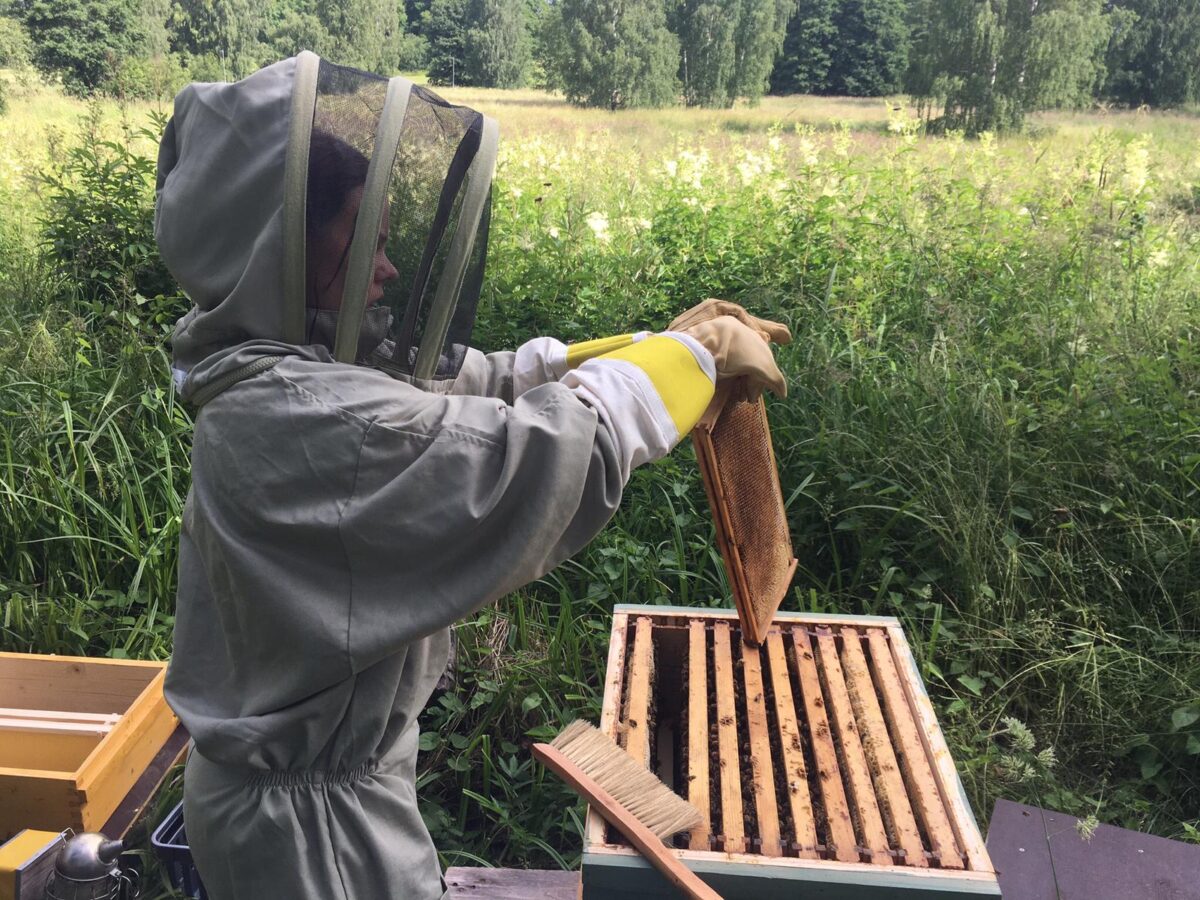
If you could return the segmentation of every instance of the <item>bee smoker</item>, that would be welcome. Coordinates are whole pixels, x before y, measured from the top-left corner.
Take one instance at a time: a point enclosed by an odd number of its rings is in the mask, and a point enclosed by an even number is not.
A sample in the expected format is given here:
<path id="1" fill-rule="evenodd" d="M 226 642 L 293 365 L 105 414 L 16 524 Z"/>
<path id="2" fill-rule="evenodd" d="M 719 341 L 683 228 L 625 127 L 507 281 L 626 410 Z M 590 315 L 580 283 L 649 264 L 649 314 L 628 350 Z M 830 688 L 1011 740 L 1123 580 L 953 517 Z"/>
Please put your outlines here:
<path id="1" fill-rule="evenodd" d="M 121 870 L 118 860 L 124 848 L 123 841 L 109 839 L 101 833 L 83 833 L 69 837 L 60 853 L 46 887 L 45 900 L 134 900 L 137 896 L 136 881 Z"/>

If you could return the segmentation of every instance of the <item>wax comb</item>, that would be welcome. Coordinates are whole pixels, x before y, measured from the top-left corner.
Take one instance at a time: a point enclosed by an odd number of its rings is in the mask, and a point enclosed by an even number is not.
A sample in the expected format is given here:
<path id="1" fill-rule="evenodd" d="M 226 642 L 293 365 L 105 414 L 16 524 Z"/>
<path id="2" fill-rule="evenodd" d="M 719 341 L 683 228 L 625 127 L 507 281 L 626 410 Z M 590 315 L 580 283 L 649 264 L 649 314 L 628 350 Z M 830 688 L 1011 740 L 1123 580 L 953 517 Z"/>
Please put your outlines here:
<path id="1" fill-rule="evenodd" d="M 716 530 L 717 541 L 731 585 L 744 639 L 755 645 L 763 643 L 772 620 L 788 590 L 796 567 L 768 422 L 762 398 L 752 401 L 743 400 L 739 383 L 729 380 L 721 384 L 711 406 L 691 433 Z"/>

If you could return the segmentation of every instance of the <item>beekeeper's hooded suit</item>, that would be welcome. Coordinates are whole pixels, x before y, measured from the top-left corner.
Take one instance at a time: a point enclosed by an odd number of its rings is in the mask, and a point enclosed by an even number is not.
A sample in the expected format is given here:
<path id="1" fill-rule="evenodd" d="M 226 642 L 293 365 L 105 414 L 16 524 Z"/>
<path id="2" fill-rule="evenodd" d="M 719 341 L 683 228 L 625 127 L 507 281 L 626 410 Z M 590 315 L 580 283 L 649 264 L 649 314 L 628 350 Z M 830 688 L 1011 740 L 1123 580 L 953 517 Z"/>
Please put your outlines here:
<path id="1" fill-rule="evenodd" d="M 415 802 L 417 719 L 447 661 L 449 624 L 539 576 L 588 543 L 615 511 L 631 467 L 664 455 L 697 420 L 713 394 L 714 357 L 687 334 L 635 335 L 567 347 L 544 337 L 511 352 L 484 355 L 467 347 L 483 270 L 497 132 L 494 122 L 398 78 L 386 80 L 329 64 L 306 52 L 232 84 L 195 84 L 180 93 L 160 150 L 156 226 L 161 255 L 195 305 L 174 331 L 174 367 L 183 397 L 197 407 L 191 486 L 183 516 L 174 654 L 166 694 L 196 743 L 186 771 L 185 816 L 191 849 L 212 900 L 435 898 L 445 896 L 436 854 Z M 339 311 L 307 309 L 306 233 L 325 198 L 311 195 L 308 162 L 318 134 L 367 160 Z M 382 301 L 369 306 L 373 254 L 387 214 L 386 253 L 397 271 Z"/>

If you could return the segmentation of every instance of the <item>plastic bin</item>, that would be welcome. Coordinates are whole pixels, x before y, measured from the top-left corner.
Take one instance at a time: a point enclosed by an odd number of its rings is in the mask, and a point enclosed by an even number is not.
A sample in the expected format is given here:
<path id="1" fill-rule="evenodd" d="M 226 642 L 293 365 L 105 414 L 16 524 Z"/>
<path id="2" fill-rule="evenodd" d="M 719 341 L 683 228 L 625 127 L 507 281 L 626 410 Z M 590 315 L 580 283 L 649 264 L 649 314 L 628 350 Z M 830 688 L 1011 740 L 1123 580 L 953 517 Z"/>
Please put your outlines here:
<path id="1" fill-rule="evenodd" d="M 168 876 L 172 886 L 194 900 L 207 900 L 207 895 L 194 864 L 187 841 L 183 813 L 182 801 L 160 823 L 151 836 L 151 843 Z"/>

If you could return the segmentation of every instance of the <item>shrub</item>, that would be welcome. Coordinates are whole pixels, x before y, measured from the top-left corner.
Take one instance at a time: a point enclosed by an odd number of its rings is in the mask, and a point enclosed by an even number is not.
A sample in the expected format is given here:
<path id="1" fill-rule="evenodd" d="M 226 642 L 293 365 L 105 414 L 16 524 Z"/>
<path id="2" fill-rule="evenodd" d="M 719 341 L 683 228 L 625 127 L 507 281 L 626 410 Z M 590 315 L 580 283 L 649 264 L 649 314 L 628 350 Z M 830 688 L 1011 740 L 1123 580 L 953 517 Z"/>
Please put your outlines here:
<path id="1" fill-rule="evenodd" d="M 174 54 L 163 54 L 152 58 L 135 57 L 124 60 L 117 64 L 110 79 L 105 85 L 104 92 L 121 100 L 169 100 L 186 84 L 191 80 L 178 55 Z"/>
<path id="2" fill-rule="evenodd" d="M 121 61 L 133 55 L 142 37 L 136 6 L 128 0 L 29 0 L 23 6 L 25 22 L 32 39 L 33 63 L 47 75 L 61 75 L 65 89 L 76 96 L 86 96 L 103 87 L 110 80 Z"/>
<path id="3" fill-rule="evenodd" d="M 139 141 L 156 142 L 166 124 L 163 115 L 153 115 L 150 126 L 140 129 L 125 128 L 122 140 L 106 140 L 100 134 L 97 110 L 94 106 L 84 140 L 67 148 L 43 176 L 46 193 L 42 232 L 43 250 L 54 271 L 66 277 L 71 299 L 84 311 L 125 328 L 132 324 L 150 327 L 155 340 L 184 312 L 186 306 L 159 256 L 153 233 L 155 160 L 133 149 Z"/>
<path id="4" fill-rule="evenodd" d="M 32 57 L 32 47 L 28 33 L 22 23 L 16 19 L 9 16 L 0 15 L 0 68 L 23 68 L 30 65 Z"/>

